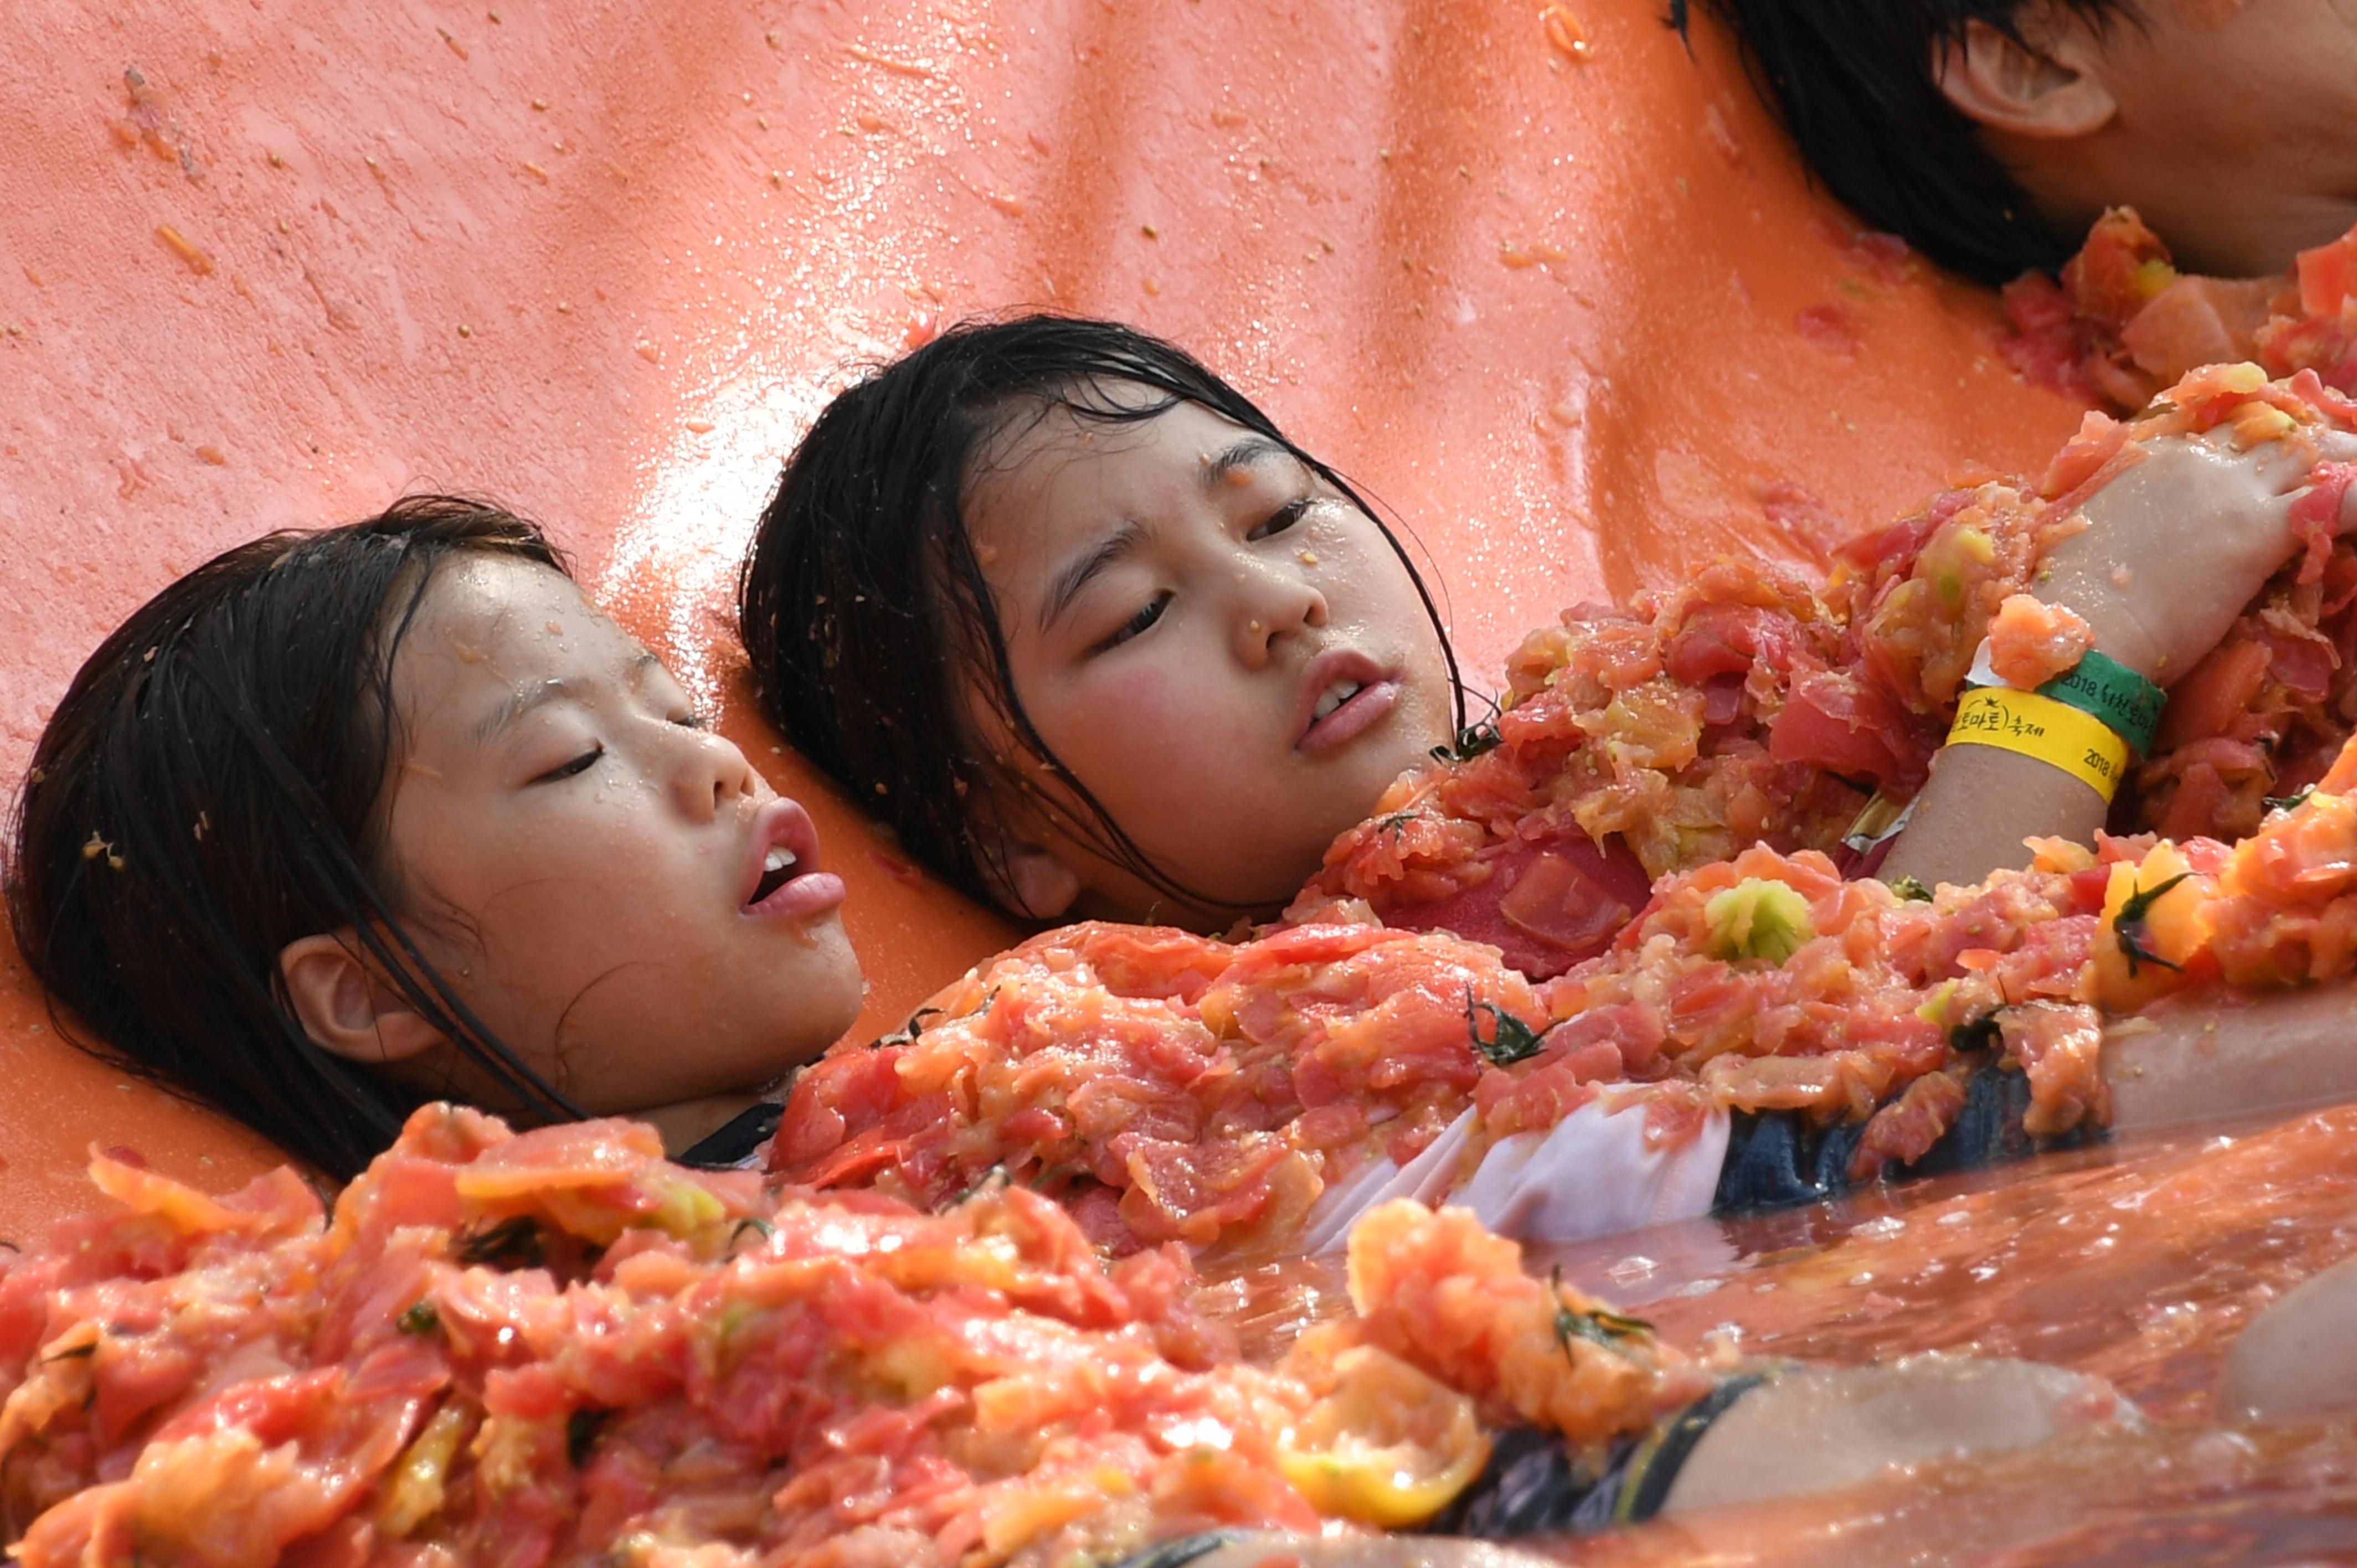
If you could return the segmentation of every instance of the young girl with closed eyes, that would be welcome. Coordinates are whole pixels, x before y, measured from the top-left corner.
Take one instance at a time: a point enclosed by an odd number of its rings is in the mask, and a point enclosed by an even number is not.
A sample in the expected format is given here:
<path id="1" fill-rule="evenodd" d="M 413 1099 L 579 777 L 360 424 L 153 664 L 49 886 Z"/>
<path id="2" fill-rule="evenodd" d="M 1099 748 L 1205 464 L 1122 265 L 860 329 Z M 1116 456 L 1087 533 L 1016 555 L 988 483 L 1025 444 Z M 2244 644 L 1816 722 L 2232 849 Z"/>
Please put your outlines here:
<path id="1" fill-rule="evenodd" d="M 877 372 L 830 403 L 791 457 L 740 576 L 740 624 L 759 702 L 791 741 L 896 830 L 911 853 L 954 885 L 1026 918 L 1152 919 L 1209 931 L 1276 913 L 1317 871 L 1335 835 L 1372 817 L 1395 778 L 1464 731 L 1466 697 L 1431 597 L 1396 539 L 1338 472 L 1295 444 L 1254 403 L 1179 349 L 1114 323 L 1039 316 L 961 327 Z M 2086 623 L 2099 652 L 2164 686 L 2192 668 L 2296 547 L 2289 510 L 2308 489 L 2308 462 L 2279 443 L 2245 453 L 2224 433 L 2158 441 L 2083 503 L 2089 526 L 2049 551 L 2036 592 Z M 2104 802 L 2075 777 L 2021 756 L 1961 746 L 1943 752 L 1888 867 L 1932 886 L 2027 863 L 2023 836 L 2048 832 L 2091 843 Z M 1551 842 L 1580 897 L 1620 911 L 1554 910 L 1551 924 L 1580 930 L 1546 972 L 1598 949 L 1645 901 L 1649 872 L 1618 833 L 1570 832 Z M 1415 921 L 1514 949 L 1514 938 L 1486 907 Z M 2327 431 L 2319 444 L 2338 456 L 2357 443 Z M 1711 838 L 1729 855 L 1754 835 Z"/>
<path id="2" fill-rule="evenodd" d="M 1042 922 L 1084 915 L 1215 929 L 1278 911 L 1317 868 L 1333 832 L 1368 817 L 1395 776 L 1461 728 L 1448 648 L 1405 553 L 1357 495 L 1240 394 L 1178 349 L 1113 324 L 1036 317 L 953 330 L 843 393 L 823 413 L 791 460 L 742 575 L 739 611 L 758 693 L 788 737 L 892 825 L 911 852 L 956 884 Z M 2169 681 L 2193 666 L 2298 542 L 2290 521 L 2315 453 L 2217 436 L 2158 438 L 2083 503 L 2088 525 L 2050 550 L 2037 590 L 2075 615 L 2112 660 L 2147 680 Z M 1576 1240 L 1608 1214 L 1685 1214 L 1837 1189 L 1868 1104 L 1831 1129 L 1779 1109 L 1737 1126 L 1719 1110 L 1677 1158 L 1592 1103 L 1565 1117 L 1481 1213 L 1537 1238 Z M 2223 1013 L 2187 1008 L 2102 1047 L 2103 1077 L 2123 1128 L 2328 1099 L 2350 1091 L 2331 1039 L 2343 1002 L 2337 992 L 2279 997 Z M 2046 832 L 2090 843 L 2104 822 L 2104 800 L 2078 778 L 2037 757 L 1964 744 L 1942 751 L 1887 870 L 1928 884 L 1976 882 L 1995 866 L 2025 865 L 2022 838 Z M 1620 915 L 1587 931 L 1592 953 L 1647 901 L 1647 880 L 1620 843 L 1573 835 L 1578 878 L 1620 900 Z M 1980 1163 L 2005 1117 L 1975 1113 L 1910 1161 Z M 1413 1159 L 1368 1166 L 1374 1197 L 1449 1167 L 1450 1133 Z M 961 1147 L 1028 1170 L 1029 1146 L 975 1132 Z M 1609 1159 L 1587 1137 L 1592 1122 L 1620 1127 Z M 2222 1083 L 2215 1053 L 2232 1053 L 2255 1069 Z M 1973 1092 L 2013 1085 L 2019 1073 L 1987 1073 Z M 2326 429 L 2318 446 L 2344 455 L 2351 438 Z M 1489 928 L 1444 927 L 1507 950 Z M 1524 1210 L 1544 1194 L 1555 1218 L 1535 1222 Z M 796 1159 L 831 1158 L 813 1139 Z"/>
<path id="3" fill-rule="evenodd" d="M 231 551 L 173 584 L 128 619 L 85 664 L 44 731 L 22 799 L 8 879 L 9 917 L 30 968 L 83 1029 L 130 1065 L 198 1093 L 333 1176 L 350 1176 L 385 1146 L 417 1103 L 450 1097 L 532 1121 L 626 1112 L 652 1121 L 683 1150 L 754 1104 L 758 1089 L 838 1038 L 857 1015 L 863 983 L 838 917 L 844 884 L 823 867 L 812 822 L 704 722 L 661 662 L 585 601 L 540 531 L 492 507 L 417 497 L 367 522 L 309 535 L 274 535 Z"/>

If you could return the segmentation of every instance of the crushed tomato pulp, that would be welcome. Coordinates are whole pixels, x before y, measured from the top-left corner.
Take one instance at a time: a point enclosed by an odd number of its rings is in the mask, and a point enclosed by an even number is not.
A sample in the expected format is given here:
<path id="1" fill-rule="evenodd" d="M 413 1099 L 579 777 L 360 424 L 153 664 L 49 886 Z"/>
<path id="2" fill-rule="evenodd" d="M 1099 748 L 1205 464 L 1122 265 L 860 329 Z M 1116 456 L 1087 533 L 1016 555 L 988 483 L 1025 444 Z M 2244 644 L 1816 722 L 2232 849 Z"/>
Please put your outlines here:
<path id="1" fill-rule="evenodd" d="M 1314 1331 L 1274 1370 L 1243 1365 L 1227 1333 L 1194 1310 L 1184 1253 L 1163 1248 L 1107 1265 L 1057 1206 L 1002 1183 L 936 1216 L 873 1194 L 819 1195 L 669 1165 L 646 1126 L 597 1121 L 517 1134 L 479 1112 L 432 1106 L 325 1213 L 290 1170 L 217 1199 L 105 1154 L 91 1162 L 109 1211 L 66 1224 L 47 1246 L 0 1263 L 0 1504 L 27 1568 L 128 1568 L 132 1564 L 619 1564 L 843 1568 L 1107 1561 L 1154 1541 L 1222 1524 L 1315 1531 L 1331 1521 L 1415 1522 L 1471 1478 L 1496 1423 L 1537 1423 L 1585 1444 L 1642 1427 L 1709 1380 L 1639 1326 L 1603 1342 L 1553 1333 L 1557 1316 L 1600 1310 L 1576 1291 L 1527 1278 L 1517 1250 L 1458 1214 L 1394 1203 L 1361 1220 L 1349 1257 L 1354 1315 Z"/>

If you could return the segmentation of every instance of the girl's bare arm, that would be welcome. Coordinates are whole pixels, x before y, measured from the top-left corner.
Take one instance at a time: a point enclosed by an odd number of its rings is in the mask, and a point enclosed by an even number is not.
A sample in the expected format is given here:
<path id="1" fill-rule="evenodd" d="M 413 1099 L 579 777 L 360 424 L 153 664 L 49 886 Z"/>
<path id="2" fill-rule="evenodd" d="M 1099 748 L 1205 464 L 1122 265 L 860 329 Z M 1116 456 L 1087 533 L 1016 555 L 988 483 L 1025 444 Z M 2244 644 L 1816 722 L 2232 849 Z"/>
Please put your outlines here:
<path id="1" fill-rule="evenodd" d="M 2304 990 L 2186 1004 L 2147 1016 L 2115 1021 L 2107 1027 L 2102 1067 L 2113 1091 L 2113 1126 L 2123 1130 L 2205 1121 L 2254 1112 L 2285 1110 L 2357 1099 L 2357 983 L 2340 982 Z"/>

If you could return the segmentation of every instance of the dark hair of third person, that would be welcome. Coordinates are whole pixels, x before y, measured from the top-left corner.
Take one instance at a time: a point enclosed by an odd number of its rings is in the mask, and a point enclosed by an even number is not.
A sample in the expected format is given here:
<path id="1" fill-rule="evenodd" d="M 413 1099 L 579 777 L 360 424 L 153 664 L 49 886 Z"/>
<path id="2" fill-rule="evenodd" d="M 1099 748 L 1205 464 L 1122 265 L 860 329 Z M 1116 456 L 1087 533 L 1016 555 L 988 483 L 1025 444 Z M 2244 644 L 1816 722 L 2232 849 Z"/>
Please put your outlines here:
<path id="1" fill-rule="evenodd" d="M 994 903 L 1006 897 L 1005 868 L 985 864 L 994 844 L 973 831 L 968 799 L 1003 782 L 967 752 L 953 671 L 986 701 L 1015 742 L 1063 785 L 1080 816 L 1069 828 L 1093 851 L 1169 895 L 1210 909 L 1226 907 L 1178 884 L 1150 860 L 1038 735 L 1016 690 L 995 598 L 963 521 L 963 505 L 979 453 L 1011 421 L 1058 408 L 1103 424 L 1135 424 L 1188 402 L 1276 443 L 1373 520 L 1415 582 L 1456 684 L 1458 669 L 1436 606 L 1406 552 L 1368 503 L 1333 470 L 1288 440 L 1253 402 L 1180 349 L 1114 322 L 1036 315 L 958 326 L 845 392 L 824 409 L 789 461 L 739 577 L 739 623 L 759 703 L 795 746 L 895 830 L 906 850 L 963 891 Z"/>
<path id="2" fill-rule="evenodd" d="M 2039 213 L 2029 195 L 1982 141 L 1978 125 L 1947 101 L 1934 74 L 1940 48 L 1964 39 L 1970 23 L 1982 22 L 2020 43 L 2021 0 L 1698 0 L 1736 32 L 1755 81 L 1793 138 L 1806 165 L 1829 191 L 1871 226 L 1895 233 L 1942 265 L 1996 285 L 2033 269 L 2058 269 L 2077 247 L 2077 237 L 2058 234 Z M 2095 29 L 2136 23 L 2130 0 L 2057 0 L 2059 5 Z M 1684 31 L 1692 0 L 1671 0 L 1671 21 Z"/>
<path id="3" fill-rule="evenodd" d="M 423 957 L 393 910 L 398 876 L 371 864 L 404 742 L 392 685 L 394 660 L 440 565 L 465 553 L 494 553 L 565 570 L 539 529 L 498 509 L 448 497 L 412 497 L 366 522 L 310 534 L 277 533 L 229 551 L 173 583 L 135 612 L 84 662 L 43 732 L 19 800 L 6 875 L 7 913 L 30 970 L 74 1017 L 60 1032 L 121 1065 L 212 1103 L 332 1176 L 349 1178 L 390 1144 L 424 1094 L 318 1047 L 285 1003 L 278 955 L 296 939 L 349 929 L 376 972 L 534 1120 L 570 1120 L 579 1112 L 495 1037 Z"/>

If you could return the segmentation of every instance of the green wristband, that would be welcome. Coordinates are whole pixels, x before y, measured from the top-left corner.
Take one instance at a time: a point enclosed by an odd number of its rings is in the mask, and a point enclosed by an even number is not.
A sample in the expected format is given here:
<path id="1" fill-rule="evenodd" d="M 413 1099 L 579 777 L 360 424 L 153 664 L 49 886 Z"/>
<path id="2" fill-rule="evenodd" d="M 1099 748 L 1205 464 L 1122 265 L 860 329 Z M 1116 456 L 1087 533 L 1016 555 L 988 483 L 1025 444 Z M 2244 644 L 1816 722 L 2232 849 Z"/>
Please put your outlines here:
<path id="1" fill-rule="evenodd" d="M 2166 700 L 2166 693 L 2152 682 L 2106 656 L 2091 650 L 2076 667 L 2037 688 L 2038 693 L 2091 715 L 2120 736 L 2137 755 L 2148 755 Z"/>

